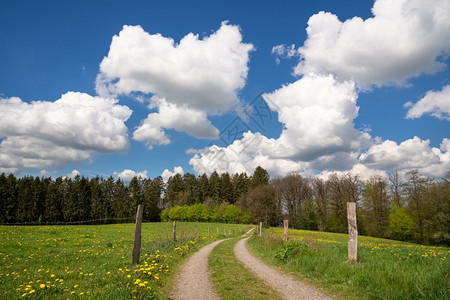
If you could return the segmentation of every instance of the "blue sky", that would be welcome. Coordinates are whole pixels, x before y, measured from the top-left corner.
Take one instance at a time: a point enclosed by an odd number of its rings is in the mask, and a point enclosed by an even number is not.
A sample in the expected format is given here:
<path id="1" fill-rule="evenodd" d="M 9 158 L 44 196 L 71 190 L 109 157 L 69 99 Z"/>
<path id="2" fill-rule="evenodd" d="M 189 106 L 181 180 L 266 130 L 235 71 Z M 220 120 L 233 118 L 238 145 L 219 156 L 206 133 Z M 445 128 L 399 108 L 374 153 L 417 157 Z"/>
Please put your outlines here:
<path id="1" fill-rule="evenodd" d="M 351 171 L 366 179 L 375 174 L 385 175 L 395 170 L 403 172 L 416 168 L 427 176 L 440 177 L 450 170 L 450 58 L 450 6 L 447 1 L 324 1 L 75 1 L 0 1 L 0 172 L 12 172 L 19 176 L 28 175 L 62 176 L 73 174 L 129 177 L 136 174 L 152 178 L 164 174 L 165 179 L 173 173 L 251 172 L 260 164 L 274 177 L 296 171 L 308 176 Z M 235 129 L 241 134 L 228 135 Z"/>

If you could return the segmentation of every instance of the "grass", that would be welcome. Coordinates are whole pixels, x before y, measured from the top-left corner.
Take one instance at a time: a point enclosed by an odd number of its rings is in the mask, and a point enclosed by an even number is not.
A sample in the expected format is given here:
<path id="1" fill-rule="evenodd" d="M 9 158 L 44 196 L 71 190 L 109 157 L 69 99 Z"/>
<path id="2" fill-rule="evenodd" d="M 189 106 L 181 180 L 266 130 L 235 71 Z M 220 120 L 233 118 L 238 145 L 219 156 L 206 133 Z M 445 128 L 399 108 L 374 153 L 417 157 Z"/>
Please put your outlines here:
<path id="1" fill-rule="evenodd" d="M 359 236 L 359 261 L 355 263 L 347 263 L 347 248 L 348 236 L 344 234 L 325 233 L 301 230 L 289 230 L 290 242 L 282 243 L 283 228 L 271 228 L 264 233 L 263 238 L 253 237 L 248 241 L 248 245 L 253 254 L 270 264 L 278 266 L 289 272 L 293 272 L 299 279 L 307 281 L 326 290 L 331 294 L 336 294 L 346 299 L 448 299 L 450 294 L 450 265 L 448 257 L 450 253 L 450 248 L 426 246 L 370 237 Z"/>
<path id="2" fill-rule="evenodd" d="M 217 236 L 216 226 L 222 235 L 225 227 L 227 235 L 230 230 L 237 235 L 247 229 L 246 225 L 198 223 L 198 239 L 194 238 L 194 223 L 179 223 L 177 225 L 177 242 L 172 241 L 172 223 L 143 223 L 142 230 L 141 260 L 139 265 L 133 265 L 131 261 L 134 233 L 134 224 L 63 226 L 0 226 L 0 299 L 20 299 L 30 297 L 34 299 L 128 299 L 132 298 L 143 299 L 168 299 L 168 290 L 173 278 L 173 273 L 188 256 L 202 246 L 224 235 Z M 210 226 L 212 236 L 208 237 L 208 226 Z"/>
<path id="3" fill-rule="evenodd" d="M 244 299 L 248 300 L 252 299 L 265 300 L 280 299 L 276 291 L 264 285 L 263 281 L 258 279 L 248 270 L 239 263 L 233 254 L 233 247 L 239 239 L 231 239 L 223 242 L 214 248 L 209 258 L 209 265 L 216 290 L 219 295 L 223 299 L 235 299 L 237 300 Z"/>

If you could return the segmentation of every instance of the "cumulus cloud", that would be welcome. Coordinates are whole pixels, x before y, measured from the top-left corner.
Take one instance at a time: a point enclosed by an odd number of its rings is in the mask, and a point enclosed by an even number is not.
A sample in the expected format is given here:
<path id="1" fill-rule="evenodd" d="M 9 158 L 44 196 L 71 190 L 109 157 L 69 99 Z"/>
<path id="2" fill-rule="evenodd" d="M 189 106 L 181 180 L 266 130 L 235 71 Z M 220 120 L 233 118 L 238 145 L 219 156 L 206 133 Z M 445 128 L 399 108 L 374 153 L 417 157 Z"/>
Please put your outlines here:
<path id="1" fill-rule="evenodd" d="M 131 179 L 135 177 L 139 177 L 143 179 L 146 179 L 147 177 L 147 170 L 145 170 L 141 172 L 136 172 L 132 170 L 128 169 L 125 169 L 121 172 L 114 172 L 113 175 L 117 177 L 115 178 L 119 178 L 126 181 L 131 181 Z"/>
<path id="2" fill-rule="evenodd" d="M 432 0 L 428 1 L 416 0 L 407 1 L 399 0 L 377 0 L 372 9 L 373 17 L 365 20 L 357 17 L 341 22 L 335 14 L 323 12 L 313 15 L 308 22 L 307 33 L 308 37 L 303 46 L 298 49 L 301 57 L 300 63 L 294 70 L 295 74 L 300 75 L 312 73 L 321 74 L 333 74 L 342 80 L 354 80 L 361 88 L 368 88 L 373 85 L 378 86 L 394 84 L 403 85 L 407 79 L 425 73 L 434 73 L 446 68 L 446 64 L 439 59 L 450 53 L 450 17 L 450 3 L 446 0 Z"/>
<path id="3" fill-rule="evenodd" d="M 358 108 L 356 104 L 357 95 L 354 83 L 350 81 L 344 82 L 338 82 L 331 76 L 321 76 L 310 74 L 295 82 L 279 89 L 270 94 L 263 95 L 271 109 L 277 110 L 279 121 L 285 126 L 277 142 L 277 146 L 274 152 L 276 156 L 287 157 L 303 161 L 311 161 L 321 156 L 341 152 L 358 151 L 367 145 L 370 140 L 370 135 L 359 131 L 354 128 L 353 120 L 358 116 Z"/>
<path id="4" fill-rule="evenodd" d="M 162 179 L 166 182 L 168 181 L 168 179 L 176 174 L 180 174 L 182 176 L 184 175 L 184 171 L 182 167 L 180 166 L 176 166 L 178 167 L 174 167 L 173 172 L 167 169 L 164 170 L 161 175 Z"/>
<path id="5" fill-rule="evenodd" d="M 445 85 L 441 91 L 428 91 L 425 96 L 416 103 L 407 102 L 404 107 L 409 109 L 405 118 L 412 119 L 421 118 L 425 114 L 429 114 L 434 117 L 445 120 L 450 121 L 450 85 Z"/>
<path id="6" fill-rule="evenodd" d="M 163 100 L 158 102 L 159 112 L 151 114 L 137 130 L 136 137 L 140 142 L 144 140 L 149 144 L 166 144 L 171 142 L 160 128 L 168 128 L 177 130 L 181 129 L 194 137 L 217 137 L 217 129 L 208 122 L 207 115 L 226 111 L 239 104 L 237 92 L 245 86 L 248 71 L 249 53 L 253 49 L 253 45 L 243 43 L 239 27 L 223 22 L 218 30 L 209 36 L 202 39 L 190 32 L 177 43 L 173 39 L 157 34 L 150 34 L 146 32 L 139 26 L 124 26 L 121 32 L 113 38 L 108 55 L 101 63 L 96 83 L 96 90 L 102 96 L 123 94 L 129 95 L 135 92 L 154 95 Z M 190 113 L 180 119 L 166 118 L 167 114 L 166 110 L 168 106 L 180 113 L 184 110 Z"/>
<path id="7" fill-rule="evenodd" d="M 124 122 L 129 118 L 132 112 L 128 107 L 117 104 L 117 100 L 109 98 L 95 97 L 82 93 L 68 92 L 59 99 L 53 102 L 47 101 L 37 101 L 29 103 L 24 102 L 19 98 L 0 99 L 0 136 L 4 137 L 0 144 L 0 166 L 5 170 L 9 170 L 16 173 L 27 168 L 49 168 L 60 167 L 70 163 L 79 163 L 85 161 L 90 161 L 94 153 L 104 153 L 125 152 L 129 149 L 128 131 Z"/>
<path id="8" fill-rule="evenodd" d="M 353 175 L 354 176 L 358 176 L 361 180 L 365 181 L 370 179 L 373 177 L 380 177 L 385 179 L 388 180 L 388 175 L 386 171 L 384 170 L 372 169 L 362 164 L 355 164 L 351 169 L 343 171 L 327 171 L 329 170 L 324 171 L 317 175 L 317 177 L 323 179 L 323 180 L 327 180 L 332 173 L 339 175 L 337 176 L 342 176 L 349 173 Z"/>
<path id="9" fill-rule="evenodd" d="M 284 128 L 278 139 L 270 139 L 258 133 L 247 132 L 241 140 L 237 140 L 227 147 L 212 146 L 204 149 L 191 159 L 190 163 L 198 173 L 210 173 L 214 171 L 243 172 L 251 173 L 259 165 L 269 170 L 271 174 L 282 175 L 293 171 L 302 172 L 312 167 L 331 166 L 320 161 L 326 158 L 338 162 L 340 168 L 345 168 L 357 161 L 357 154 L 361 149 L 370 145 L 371 139 L 369 134 L 356 130 L 353 123 L 358 114 L 356 103 L 357 96 L 353 82 L 338 82 L 331 76 L 307 75 L 294 83 L 283 87 L 270 94 L 263 95 L 270 108 L 278 112 L 278 120 L 283 124 Z"/>
<path id="10" fill-rule="evenodd" d="M 68 174 L 62 177 L 65 178 L 72 178 L 72 179 L 76 177 L 76 176 L 80 176 L 80 172 L 77 170 L 75 169 L 73 170 Z"/>
<path id="11" fill-rule="evenodd" d="M 370 168 L 385 170 L 403 170 L 418 169 L 422 174 L 430 176 L 444 176 L 446 171 L 450 169 L 450 157 L 449 146 L 450 144 L 448 139 L 444 139 L 441 145 L 441 149 L 430 147 L 430 141 L 415 137 L 398 144 L 393 141 L 387 140 L 379 144 L 374 145 L 368 149 L 365 153 L 361 154 L 359 159 L 360 163 Z"/>
<path id="12" fill-rule="evenodd" d="M 133 139 L 146 143 L 151 148 L 155 145 L 166 145 L 170 143 L 170 141 L 163 129 L 173 129 L 180 132 L 186 132 L 197 138 L 210 139 L 214 139 L 218 138 L 219 132 L 211 123 L 207 118 L 207 113 L 203 111 L 192 109 L 187 106 L 181 106 L 169 103 L 164 99 L 160 99 L 156 97 L 152 97 L 152 103 L 150 107 L 159 107 L 159 113 L 150 113 L 148 116 L 133 133 Z"/>

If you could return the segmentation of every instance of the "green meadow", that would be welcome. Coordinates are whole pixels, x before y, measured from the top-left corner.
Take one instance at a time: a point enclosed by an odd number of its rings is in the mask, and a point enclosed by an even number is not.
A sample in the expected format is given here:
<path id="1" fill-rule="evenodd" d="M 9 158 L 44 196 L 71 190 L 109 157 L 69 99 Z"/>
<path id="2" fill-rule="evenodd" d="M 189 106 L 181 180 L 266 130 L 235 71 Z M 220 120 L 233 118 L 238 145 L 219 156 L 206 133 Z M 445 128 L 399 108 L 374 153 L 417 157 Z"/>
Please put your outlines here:
<path id="1" fill-rule="evenodd" d="M 139 265 L 131 264 L 134 235 L 134 224 L 62 226 L 0 226 L 0 299 L 21 299 L 26 298 L 45 299 L 167 299 L 174 272 L 185 258 L 202 246 L 218 238 L 228 237 L 230 232 L 236 236 L 241 234 L 249 227 L 245 225 L 197 223 L 198 237 L 195 238 L 195 223 L 181 222 L 177 223 L 177 242 L 172 239 L 172 223 L 165 222 L 161 223 L 142 223 L 142 234 L 141 257 Z M 210 226 L 210 235 L 207 234 Z"/>
<path id="2" fill-rule="evenodd" d="M 282 242 L 283 228 L 271 228 L 265 231 L 262 238 L 255 236 L 248 241 L 248 247 L 254 255 L 271 264 L 277 266 L 301 279 L 321 288 L 329 293 L 345 299 L 449 299 L 450 291 L 450 248 L 427 246 L 371 237 L 359 236 L 359 261 L 355 263 L 346 263 L 348 235 L 342 234 L 300 230 L 289 230 L 289 240 L 286 244 Z"/>

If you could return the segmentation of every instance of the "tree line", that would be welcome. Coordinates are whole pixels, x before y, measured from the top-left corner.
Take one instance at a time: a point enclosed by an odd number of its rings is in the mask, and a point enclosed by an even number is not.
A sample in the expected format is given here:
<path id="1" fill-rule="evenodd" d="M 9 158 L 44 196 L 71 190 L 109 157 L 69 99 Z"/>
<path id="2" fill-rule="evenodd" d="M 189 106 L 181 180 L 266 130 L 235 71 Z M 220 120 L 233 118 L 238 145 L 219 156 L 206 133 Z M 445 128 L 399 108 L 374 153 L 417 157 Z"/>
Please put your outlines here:
<path id="1" fill-rule="evenodd" d="M 422 176 L 416 169 L 402 175 L 396 171 L 387 178 L 376 176 L 364 181 L 357 176 L 349 173 L 340 175 L 334 173 L 327 178 L 305 177 L 297 173 L 271 179 L 265 169 L 258 167 L 251 176 L 243 173 L 233 175 L 214 172 L 210 175 L 176 174 L 165 183 L 161 177 L 146 180 L 135 176 L 129 183 L 119 179 L 97 177 L 90 179 L 78 176 L 74 178 L 43 178 L 27 176 L 18 179 L 13 175 L 0 174 L 0 223 L 31 222 L 70 222 L 94 219 L 129 218 L 135 217 L 137 204 L 144 204 L 144 220 L 154 221 L 167 220 L 207 221 L 244 223 L 261 221 L 268 225 L 279 226 L 283 219 L 289 219 L 290 226 L 294 228 L 347 233 L 347 221 L 346 202 L 357 202 L 358 229 L 361 234 L 423 243 L 450 244 L 450 172 L 441 181 Z"/>
<path id="2" fill-rule="evenodd" d="M 131 218 L 136 215 L 137 204 L 143 204 L 145 208 L 143 216 L 143 220 L 154 221 L 160 221 L 160 203 L 164 185 L 163 180 L 159 177 L 152 180 L 135 177 L 128 183 L 120 179 L 115 180 L 112 176 L 106 179 L 98 177 L 90 179 L 80 176 L 73 178 L 67 178 L 59 177 L 55 179 L 48 177 L 38 177 L 26 176 L 18 179 L 12 174 L 6 176 L 3 172 L 0 176 L 0 223 L 31 223 L 78 222 L 90 220 L 98 220 L 93 223 L 101 223 L 105 220 Z"/>
<path id="3" fill-rule="evenodd" d="M 450 244 L 450 172 L 441 180 L 436 180 L 422 176 L 417 170 L 412 170 L 401 176 L 399 172 L 395 172 L 386 177 L 374 176 L 367 180 L 362 180 L 356 175 L 349 173 L 340 175 L 333 173 L 327 179 L 316 177 L 305 177 L 297 173 L 292 173 L 285 176 L 270 179 L 268 172 L 259 166 L 251 177 L 243 173 L 231 176 L 227 173 L 219 174 L 215 172 L 208 178 L 205 174 L 197 177 L 191 174 L 173 176 L 169 179 L 164 199 L 165 219 L 188 220 L 194 218 L 188 213 L 191 206 L 201 203 L 206 211 L 205 216 L 209 215 L 210 220 L 221 204 L 226 203 L 222 207 L 222 211 L 229 205 L 234 205 L 244 213 L 249 215 L 252 222 L 263 222 L 267 225 L 280 226 L 283 219 L 288 219 L 292 228 L 347 233 L 347 202 L 357 202 L 358 229 L 361 234 L 386 238 L 432 244 Z M 200 222 L 208 217 L 198 217 Z M 178 213 L 170 215 L 171 210 Z M 197 211 L 202 210 L 197 206 Z"/>

